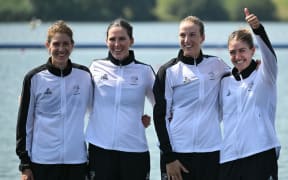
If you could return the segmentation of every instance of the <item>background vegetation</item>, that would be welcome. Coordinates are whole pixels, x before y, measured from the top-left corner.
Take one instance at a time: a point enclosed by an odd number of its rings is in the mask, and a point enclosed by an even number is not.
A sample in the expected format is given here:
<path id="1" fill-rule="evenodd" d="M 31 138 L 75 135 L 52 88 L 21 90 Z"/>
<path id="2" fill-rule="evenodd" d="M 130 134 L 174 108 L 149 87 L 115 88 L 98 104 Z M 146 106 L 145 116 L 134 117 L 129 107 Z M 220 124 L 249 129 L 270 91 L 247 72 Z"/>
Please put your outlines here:
<path id="1" fill-rule="evenodd" d="M 58 19 L 61 19 L 69 21 L 105 21 L 114 19 L 120 17 L 135 21 L 177 21 L 188 15 L 195 15 L 206 21 L 235 21 L 242 20 L 243 16 L 243 7 L 247 7 L 261 17 L 261 20 L 272 21 L 288 21 L 288 0 L 0 0 L 0 21 L 28 21 L 34 18 L 38 18 L 44 21 L 54 21 Z"/>

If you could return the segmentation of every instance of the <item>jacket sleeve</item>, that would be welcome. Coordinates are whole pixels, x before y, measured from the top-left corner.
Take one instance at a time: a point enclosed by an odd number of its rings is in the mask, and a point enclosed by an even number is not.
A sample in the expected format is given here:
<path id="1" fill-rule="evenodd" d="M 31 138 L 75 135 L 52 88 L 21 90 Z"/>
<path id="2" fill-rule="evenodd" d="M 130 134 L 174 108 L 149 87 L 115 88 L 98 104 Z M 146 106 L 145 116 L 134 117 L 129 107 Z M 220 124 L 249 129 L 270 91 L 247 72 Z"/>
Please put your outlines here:
<path id="1" fill-rule="evenodd" d="M 278 71 L 277 64 L 277 60 L 276 55 L 273 48 L 271 43 L 263 26 L 261 24 L 260 27 L 256 29 L 253 29 L 253 31 L 256 37 L 257 43 L 259 47 L 261 55 L 262 61 L 262 68 L 260 64 L 260 69 L 261 69 L 264 75 L 266 80 L 271 81 L 272 84 L 275 84 L 276 82 L 277 75 Z"/>
<path id="2" fill-rule="evenodd" d="M 149 65 L 148 75 L 147 73 L 148 79 L 147 83 L 148 83 L 146 90 L 146 96 L 151 104 L 152 104 L 152 108 L 155 104 L 155 100 L 153 92 L 153 87 L 155 80 L 155 73 L 152 67 L 150 66 Z"/>
<path id="3" fill-rule="evenodd" d="M 16 153 L 18 156 L 21 162 L 19 163 L 24 164 L 30 164 L 31 161 L 29 155 L 30 151 L 33 127 L 32 128 L 33 120 L 33 109 L 34 105 L 32 105 L 34 101 L 34 99 L 31 95 L 31 76 L 27 75 L 26 75 L 23 82 L 22 93 L 21 93 L 19 109 L 18 114 L 18 116 L 16 128 Z"/>
<path id="4" fill-rule="evenodd" d="M 167 104 L 167 98 L 166 100 L 165 92 L 167 87 L 166 82 L 166 69 L 163 65 L 159 70 L 156 76 L 155 82 L 153 87 L 153 91 L 155 99 L 155 105 L 153 111 L 153 116 L 155 129 L 157 134 L 160 145 L 160 149 L 161 149 L 164 160 L 167 163 L 174 161 L 176 158 L 173 152 L 168 133 L 167 125 L 168 121 L 167 114 L 167 110 L 169 106 L 169 101 Z"/>

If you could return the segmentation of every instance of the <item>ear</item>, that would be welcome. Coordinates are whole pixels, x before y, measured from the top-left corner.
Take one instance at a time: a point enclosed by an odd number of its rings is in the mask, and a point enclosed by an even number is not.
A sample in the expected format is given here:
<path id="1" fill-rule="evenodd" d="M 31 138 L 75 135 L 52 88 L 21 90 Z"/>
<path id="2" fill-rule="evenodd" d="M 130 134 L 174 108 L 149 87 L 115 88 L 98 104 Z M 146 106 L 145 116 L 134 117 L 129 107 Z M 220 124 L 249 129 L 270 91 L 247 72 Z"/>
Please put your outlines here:
<path id="1" fill-rule="evenodd" d="M 201 43 L 203 43 L 205 40 L 205 34 L 202 35 L 202 39 Z"/>
<path id="2" fill-rule="evenodd" d="M 131 47 L 134 43 L 134 38 L 131 38 L 130 41 L 130 45 Z"/>
<path id="3" fill-rule="evenodd" d="M 108 46 L 108 39 L 106 37 L 105 41 L 107 48 Z"/>
<path id="4" fill-rule="evenodd" d="M 45 47 L 48 49 L 50 44 L 47 40 L 45 43 Z"/>
<path id="5" fill-rule="evenodd" d="M 45 47 L 47 48 L 49 55 L 50 53 L 50 43 L 47 41 L 46 40 Z"/>
<path id="6" fill-rule="evenodd" d="M 251 49 L 252 53 L 252 56 L 255 54 L 256 48 L 254 45 Z"/>

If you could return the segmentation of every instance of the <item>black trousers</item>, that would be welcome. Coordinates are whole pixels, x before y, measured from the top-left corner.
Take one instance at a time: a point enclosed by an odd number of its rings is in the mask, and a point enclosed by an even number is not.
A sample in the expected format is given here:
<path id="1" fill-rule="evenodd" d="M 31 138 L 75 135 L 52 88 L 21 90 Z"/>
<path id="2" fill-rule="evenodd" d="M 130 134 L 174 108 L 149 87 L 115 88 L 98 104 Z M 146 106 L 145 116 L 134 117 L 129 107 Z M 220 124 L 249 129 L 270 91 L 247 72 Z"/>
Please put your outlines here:
<path id="1" fill-rule="evenodd" d="M 219 180 L 274 180 L 278 180 L 278 169 L 276 153 L 275 149 L 274 148 L 267 151 L 262 152 L 248 157 L 236 160 L 221 164 L 220 167 L 220 176 Z"/>
<path id="2" fill-rule="evenodd" d="M 214 151 L 216 152 L 198 153 L 176 153 L 176 157 L 189 172 L 190 173 L 186 173 L 182 172 L 182 176 L 183 180 L 217 180 L 219 176 L 219 167 L 220 169 L 219 161 L 219 151 Z M 161 180 L 166 180 L 168 179 L 166 171 L 166 166 L 161 153 L 160 157 L 161 175 Z"/>
<path id="3" fill-rule="evenodd" d="M 120 151 L 108 150 L 89 144 L 89 162 L 90 180 L 149 180 L 150 176 L 150 155 L 148 151 L 139 153 L 131 152 L 124 152 Z"/>
<path id="4" fill-rule="evenodd" d="M 31 167 L 33 172 L 34 180 L 85 180 L 87 173 L 87 163 L 81 164 L 40 164 L 32 163 Z"/>

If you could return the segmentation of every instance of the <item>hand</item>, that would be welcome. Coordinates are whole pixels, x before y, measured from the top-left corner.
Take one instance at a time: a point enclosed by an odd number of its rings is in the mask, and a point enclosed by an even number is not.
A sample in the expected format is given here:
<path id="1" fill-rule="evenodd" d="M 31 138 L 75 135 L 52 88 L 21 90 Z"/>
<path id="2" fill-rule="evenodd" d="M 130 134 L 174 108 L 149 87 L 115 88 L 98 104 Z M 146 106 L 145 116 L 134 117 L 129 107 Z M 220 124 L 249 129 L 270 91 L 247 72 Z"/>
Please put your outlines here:
<path id="1" fill-rule="evenodd" d="M 170 163 L 166 164 L 166 168 L 168 179 L 169 180 L 183 180 L 181 173 L 182 171 L 186 173 L 189 173 L 189 171 L 183 166 L 179 160 L 176 160 Z"/>
<path id="2" fill-rule="evenodd" d="M 142 122 L 145 128 L 147 128 L 151 123 L 151 117 L 148 115 L 146 114 L 142 116 Z"/>
<path id="3" fill-rule="evenodd" d="M 34 180 L 33 174 L 31 169 L 26 169 L 22 172 L 21 176 L 21 180 Z"/>
<path id="4" fill-rule="evenodd" d="M 252 29 L 256 29 L 259 28 L 260 24 L 260 22 L 257 17 L 258 16 L 253 15 L 255 14 L 250 14 L 249 10 L 247 9 L 249 8 L 244 8 L 245 19 L 247 23 L 251 26 Z"/>
<path id="5" fill-rule="evenodd" d="M 256 69 L 258 69 L 261 64 L 261 60 L 257 59 L 256 60 L 256 65 L 257 63 Z"/>

